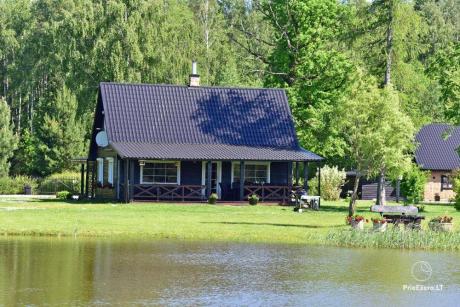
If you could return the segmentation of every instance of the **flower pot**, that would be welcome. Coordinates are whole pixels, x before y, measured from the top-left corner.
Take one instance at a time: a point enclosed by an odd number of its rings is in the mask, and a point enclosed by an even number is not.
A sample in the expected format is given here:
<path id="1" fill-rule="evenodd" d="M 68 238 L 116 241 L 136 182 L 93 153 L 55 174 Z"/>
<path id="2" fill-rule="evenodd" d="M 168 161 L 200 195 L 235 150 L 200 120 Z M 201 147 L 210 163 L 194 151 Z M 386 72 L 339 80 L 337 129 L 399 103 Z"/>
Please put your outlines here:
<path id="1" fill-rule="evenodd" d="M 449 232 L 453 230 L 453 223 L 429 223 L 429 228 L 434 231 Z"/>
<path id="2" fill-rule="evenodd" d="M 356 230 L 364 230 L 364 220 L 360 220 L 362 221 L 357 222 L 359 221 L 351 221 L 351 227 Z"/>
<path id="3" fill-rule="evenodd" d="M 374 222 L 373 225 L 373 230 L 377 232 L 382 232 L 386 231 L 387 227 L 387 222 Z"/>

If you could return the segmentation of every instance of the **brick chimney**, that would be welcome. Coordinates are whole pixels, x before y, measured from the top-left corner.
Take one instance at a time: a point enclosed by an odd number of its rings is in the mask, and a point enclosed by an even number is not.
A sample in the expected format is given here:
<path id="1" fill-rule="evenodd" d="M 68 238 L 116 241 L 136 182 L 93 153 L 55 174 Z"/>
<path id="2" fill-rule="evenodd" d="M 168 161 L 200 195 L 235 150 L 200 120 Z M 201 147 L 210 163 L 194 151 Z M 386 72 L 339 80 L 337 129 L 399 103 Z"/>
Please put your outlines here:
<path id="1" fill-rule="evenodd" d="M 192 63 L 192 74 L 190 74 L 189 85 L 191 87 L 196 87 L 200 86 L 200 77 L 198 73 L 197 75 L 197 63 L 198 62 L 194 61 Z"/>

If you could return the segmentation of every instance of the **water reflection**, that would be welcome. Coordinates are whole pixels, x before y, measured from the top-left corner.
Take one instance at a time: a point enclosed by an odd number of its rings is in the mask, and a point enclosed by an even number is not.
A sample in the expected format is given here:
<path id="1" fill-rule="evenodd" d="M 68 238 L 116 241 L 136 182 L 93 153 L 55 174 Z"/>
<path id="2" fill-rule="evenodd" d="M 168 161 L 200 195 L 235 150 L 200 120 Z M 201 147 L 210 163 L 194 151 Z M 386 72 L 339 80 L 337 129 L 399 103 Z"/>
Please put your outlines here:
<path id="1" fill-rule="evenodd" d="M 453 300 L 460 296 L 460 267 L 458 263 L 458 253 L 413 251 L 348 249 L 281 245 L 217 244 L 168 241 L 155 242 L 110 240 L 32 239 L 2 238 L 0 242 L 0 305 L 8 306 L 33 304 L 58 306 L 67 305 L 98 305 L 102 304 L 139 305 L 345 305 L 368 303 L 375 305 L 387 305 L 391 303 L 401 305 L 455 305 Z M 402 289 L 403 284 L 417 284 L 410 272 L 412 264 L 418 260 L 428 261 L 433 269 L 433 277 L 424 284 L 444 284 L 443 292 L 409 292 Z"/>

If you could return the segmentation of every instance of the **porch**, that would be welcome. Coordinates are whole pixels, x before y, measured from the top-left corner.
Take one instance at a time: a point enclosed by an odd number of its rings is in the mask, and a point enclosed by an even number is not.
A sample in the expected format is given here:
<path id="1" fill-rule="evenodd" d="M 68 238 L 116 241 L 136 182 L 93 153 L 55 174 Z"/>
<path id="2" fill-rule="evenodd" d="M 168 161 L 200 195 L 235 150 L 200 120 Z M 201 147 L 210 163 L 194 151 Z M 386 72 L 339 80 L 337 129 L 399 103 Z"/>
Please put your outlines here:
<path id="1" fill-rule="evenodd" d="M 111 195 L 118 200 L 126 202 L 137 201 L 206 201 L 212 193 L 216 193 L 221 201 L 246 201 L 249 195 L 257 194 L 262 202 L 278 202 L 285 203 L 289 201 L 293 188 L 298 188 L 301 183 L 303 188 L 308 191 L 309 169 L 316 169 L 306 161 L 175 161 L 155 160 L 121 159 L 114 157 L 109 157 L 106 166 L 101 158 L 87 170 L 92 172 L 92 184 L 86 185 L 93 187 L 92 196 L 98 198 L 107 198 L 107 195 Z M 108 186 L 113 188 L 109 194 L 103 189 Z"/>
<path id="2" fill-rule="evenodd" d="M 111 198 L 126 202 L 137 201 L 161 201 L 202 202 L 207 200 L 211 193 L 216 193 L 220 201 L 246 201 L 249 195 L 257 194 L 262 202 L 274 202 L 287 203 L 294 189 L 301 187 L 308 191 L 308 183 L 309 173 L 315 172 L 317 165 L 312 165 L 307 161 L 180 161 L 121 159 L 117 157 L 107 157 L 108 164 L 102 159 L 88 163 L 86 178 L 87 182 L 86 187 L 90 187 L 87 195 L 94 198 Z"/>

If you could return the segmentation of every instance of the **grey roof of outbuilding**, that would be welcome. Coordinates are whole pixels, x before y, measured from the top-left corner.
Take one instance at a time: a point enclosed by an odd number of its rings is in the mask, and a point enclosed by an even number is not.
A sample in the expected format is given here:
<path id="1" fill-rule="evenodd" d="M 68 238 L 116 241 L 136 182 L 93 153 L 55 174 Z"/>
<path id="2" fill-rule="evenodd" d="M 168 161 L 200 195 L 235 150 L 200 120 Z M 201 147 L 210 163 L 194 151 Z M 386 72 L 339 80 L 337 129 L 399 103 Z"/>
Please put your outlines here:
<path id="1" fill-rule="evenodd" d="M 320 161 L 321 157 L 304 149 L 299 146 L 285 91 L 278 89 L 229 88 L 215 87 L 197 87 L 162 85 L 111 83 L 100 83 L 100 96 L 104 111 L 104 125 L 110 145 L 124 158 L 152 159 L 235 160 L 310 161 Z"/>
<path id="2" fill-rule="evenodd" d="M 417 148 L 415 152 L 415 159 L 420 168 L 430 170 L 452 170 L 460 168 L 460 157 L 457 151 L 460 145 L 460 127 L 446 124 L 430 124 L 421 128 L 421 129 L 416 136 Z"/>

